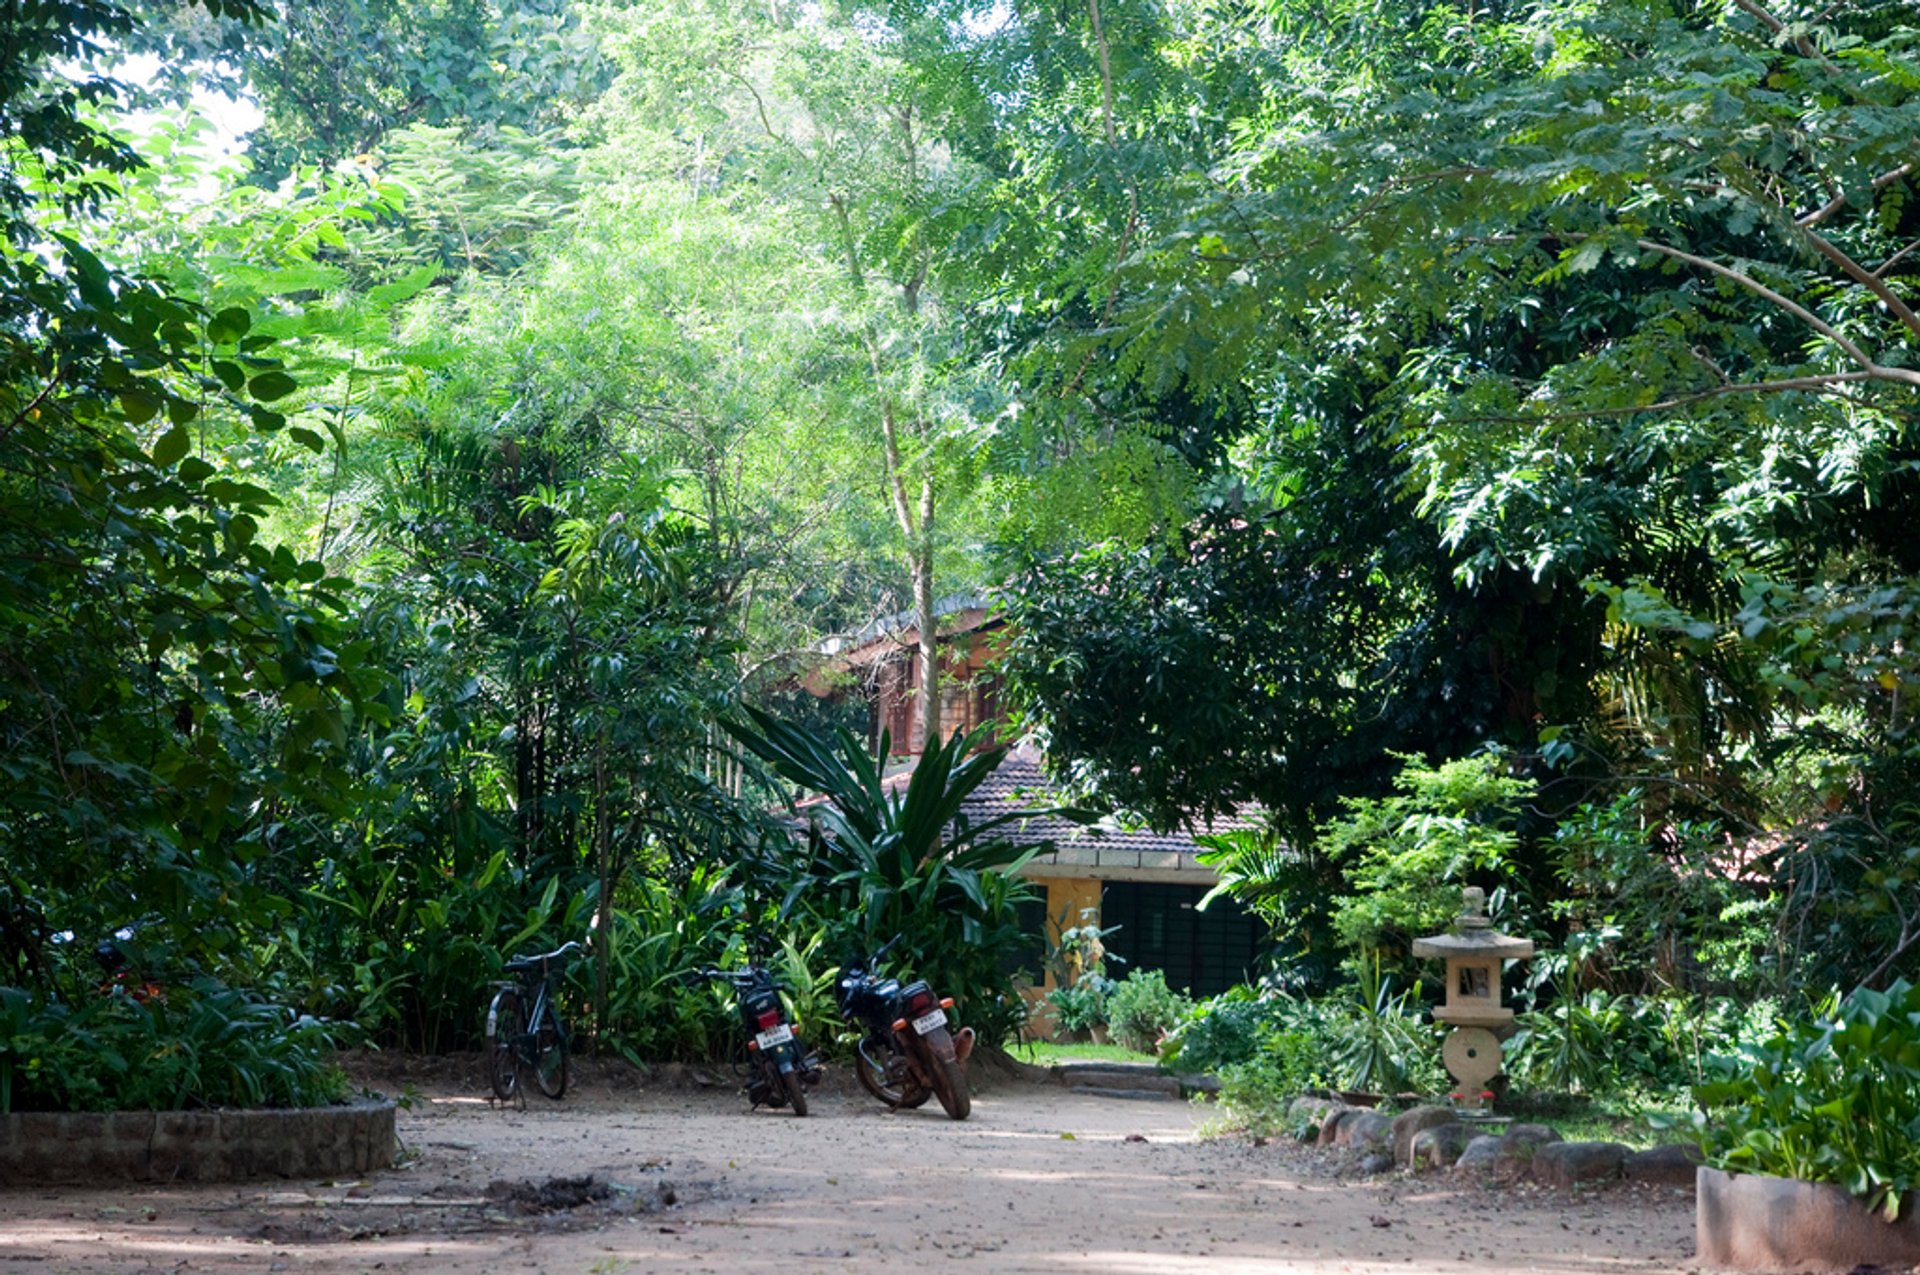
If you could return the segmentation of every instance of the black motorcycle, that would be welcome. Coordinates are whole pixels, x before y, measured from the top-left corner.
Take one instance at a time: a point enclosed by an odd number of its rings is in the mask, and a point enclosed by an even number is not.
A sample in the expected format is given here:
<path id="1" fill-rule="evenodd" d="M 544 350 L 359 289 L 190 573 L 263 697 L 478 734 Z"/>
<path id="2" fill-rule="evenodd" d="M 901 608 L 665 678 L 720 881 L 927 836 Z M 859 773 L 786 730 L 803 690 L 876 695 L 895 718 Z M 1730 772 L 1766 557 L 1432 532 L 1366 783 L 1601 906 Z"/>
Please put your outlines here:
<path id="1" fill-rule="evenodd" d="M 807 1053 L 802 1042 L 786 1018 L 779 994 L 780 989 L 770 972 L 755 962 L 740 970 L 702 969 L 698 973 L 706 979 L 725 982 L 735 989 L 748 1058 L 747 1095 L 753 1106 L 791 1107 L 797 1117 L 808 1115 L 807 1090 L 819 1082 L 821 1070 L 817 1059 Z"/>
<path id="2" fill-rule="evenodd" d="M 855 1071 L 863 1087 L 890 1108 L 916 1108 L 935 1095 L 952 1120 L 966 1119 L 971 1109 L 964 1068 L 973 1046 L 974 1033 L 970 1027 L 951 1032 L 947 1011 L 954 1003 L 951 998 L 938 998 L 925 980 L 905 984 L 877 972 L 880 959 L 898 940 L 897 936 L 870 956 L 855 956 L 846 963 L 835 994 L 844 1019 L 862 1033 L 856 1048 Z"/>

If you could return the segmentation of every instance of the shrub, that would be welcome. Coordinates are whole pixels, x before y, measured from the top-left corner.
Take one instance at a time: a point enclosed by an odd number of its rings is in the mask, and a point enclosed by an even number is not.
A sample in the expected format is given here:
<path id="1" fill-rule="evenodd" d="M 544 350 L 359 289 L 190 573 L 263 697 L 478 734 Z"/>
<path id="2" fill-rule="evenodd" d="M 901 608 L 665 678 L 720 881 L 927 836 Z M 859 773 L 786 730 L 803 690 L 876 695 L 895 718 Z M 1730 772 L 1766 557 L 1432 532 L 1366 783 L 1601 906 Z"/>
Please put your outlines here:
<path id="1" fill-rule="evenodd" d="M 1156 970 L 1136 970 L 1112 987 L 1107 999 L 1107 1020 L 1115 1043 L 1137 1053 L 1155 1053 L 1163 1036 L 1174 1029 L 1192 1008 L 1192 1000 L 1168 988 L 1163 972 Z"/>
<path id="2" fill-rule="evenodd" d="M 891 958 L 895 970 L 911 971 L 957 1001 L 956 1017 L 973 1025 L 985 1044 L 1000 1044 L 991 1033 L 1009 1030 L 1021 1021 L 1007 1012 L 1012 991 L 1011 962 L 1025 944 L 1017 907 L 1035 896 L 1018 872 L 1036 850 L 1013 843 L 1000 830 L 1038 812 L 1009 812 L 974 825 L 961 813 L 964 802 L 990 775 L 1008 751 L 1004 744 L 975 750 L 982 736 L 959 735 L 922 753 L 903 792 L 883 783 L 881 762 L 844 728 L 825 738 L 747 707 L 748 722 L 724 723 L 728 732 L 778 778 L 829 800 L 805 806 L 805 843 L 772 845 L 743 870 L 767 896 L 783 900 L 781 913 L 823 933 L 829 951 L 870 950 L 898 936 Z M 887 756 L 891 742 L 883 735 L 878 758 Z"/>
<path id="3" fill-rule="evenodd" d="M 1694 1090 L 1703 1110 L 1701 1141 L 1707 1163 L 1718 1168 L 1836 1184 L 1891 1220 L 1897 1218 L 1905 1194 L 1920 1185 L 1920 997 L 1920 989 L 1900 980 L 1884 992 L 1862 988 L 1826 1008 L 1825 1015 L 1791 1024 L 1762 1043 L 1742 1049 L 1737 1056 L 1713 1060 L 1718 1077 Z"/>
<path id="4" fill-rule="evenodd" d="M 1046 999 L 1053 1008 L 1058 1028 L 1069 1033 L 1084 1031 L 1108 1023 L 1107 1000 L 1113 981 L 1092 973 L 1071 986 L 1057 987 L 1047 993 Z"/>
<path id="5" fill-rule="evenodd" d="M 1376 960 L 1362 964 L 1358 982 L 1318 1006 L 1317 1032 L 1326 1047 L 1329 1069 L 1343 1088 L 1391 1093 L 1410 1088 L 1438 1089 L 1444 1082 L 1440 1074 L 1438 1036 L 1433 1026 L 1424 1021 L 1417 982 L 1412 989 L 1395 993 Z"/>
<path id="6" fill-rule="evenodd" d="M 201 977 L 189 985 L 168 988 L 164 999 L 142 1001 L 120 992 L 71 1007 L 57 1001 L 37 1001 L 19 988 L 0 988 L 0 1110 L 125 1110 L 236 1106 L 294 1107 L 323 1105 L 346 1094 L 346 1078 L 330 1060 L 337 1043 L 335 1025 L 295 1013 L 255 995 Z"/>
<path id="7" fill-rule="evenodd" d="M 1324 1041 L 1307 1032 L 1274 1032 L 1268 1035 L 1259 1055 L 1248 1061 L 1228 1064 L 1220 1069 L 1221 1086 L 1218 1097 L 1225 1125 L 1258 1137 L 1287 1131 L 1286 1119 L 1291 1102 L 1305 1090 L 1326 1084 Z"/>
<path id="8" fill-rule="evenodd" d="M 1255 1060 L 1267 1038 L 1286 1020 L 1288 1010 L 1298 1011 L 1297 1003 L 1278 995 L 1262 997 L 1252 988 L 1242 984 L 1191 1008 L 1185 1018 L 1169 1032 L 1160 1049 L 1163 1062 L 1187 1071 L 1220 1073 L 1226 1066 Z"/>

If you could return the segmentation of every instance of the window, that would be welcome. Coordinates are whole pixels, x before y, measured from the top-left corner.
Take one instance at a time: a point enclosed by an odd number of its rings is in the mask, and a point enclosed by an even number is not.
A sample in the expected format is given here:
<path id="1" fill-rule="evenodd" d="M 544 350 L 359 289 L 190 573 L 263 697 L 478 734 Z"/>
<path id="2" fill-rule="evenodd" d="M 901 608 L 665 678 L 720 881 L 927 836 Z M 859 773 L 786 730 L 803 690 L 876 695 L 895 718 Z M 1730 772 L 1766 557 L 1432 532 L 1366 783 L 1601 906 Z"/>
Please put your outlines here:
<path id="1" fill-rule="evenodd" d="M 1104 888 L 1100 923 L 1103 928 L 1120 927 L 1104 939 L 1109 952 L 1125 958 L 1125 964 L 1109 963 L 1108 975 L 1119 979 L 1135 969 L 1163 970 L 1168 986 L 1201 997 L 1215 995 L 1238 983 L 1253 978 L 1267 949 L 1265 925 L 1230 898 L 1216 898 L 1203 913 L 1196 906 L 1208 891 L 1205 887 L 1133 882 L 1108 882 Z"/>

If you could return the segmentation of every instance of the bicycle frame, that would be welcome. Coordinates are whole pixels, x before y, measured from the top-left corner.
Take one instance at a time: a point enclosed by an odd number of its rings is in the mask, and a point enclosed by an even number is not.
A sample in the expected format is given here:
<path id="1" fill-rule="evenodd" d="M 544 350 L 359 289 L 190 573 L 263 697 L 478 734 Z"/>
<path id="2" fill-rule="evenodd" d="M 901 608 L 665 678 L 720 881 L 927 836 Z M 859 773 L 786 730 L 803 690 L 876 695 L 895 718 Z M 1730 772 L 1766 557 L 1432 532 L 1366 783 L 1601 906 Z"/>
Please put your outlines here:
<path id="1" fill-rule="evenodd" d="M 512 980 L 499 982 L 487 1015 L 487 1061 L 489 1080 L 494 1096 L 504 1101 L 522 1097 L 521 1074 L 530 1074 L 548 1098 L 561 1098 L 567 1084 L 567 1060 L 570 1044 L 564 1023 L 555 1007 L 551 979 L 566 959 L 581 948 L 579 943 L 569 943 L 554 951 L 534 956 L 514 956 L 504 965 Z"/>

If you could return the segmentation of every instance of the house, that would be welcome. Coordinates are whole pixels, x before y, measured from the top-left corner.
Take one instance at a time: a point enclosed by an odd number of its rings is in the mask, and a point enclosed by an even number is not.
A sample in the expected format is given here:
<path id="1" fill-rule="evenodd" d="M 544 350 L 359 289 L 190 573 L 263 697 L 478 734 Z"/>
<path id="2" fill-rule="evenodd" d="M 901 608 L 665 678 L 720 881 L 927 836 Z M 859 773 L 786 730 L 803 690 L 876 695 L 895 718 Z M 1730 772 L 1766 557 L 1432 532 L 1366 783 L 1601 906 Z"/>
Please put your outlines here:
<path id="1" fill-rule="evenodd" d="M 1010 825 L 1006 834 L 1018 844 L 1054 846 L 1030 862 L 1022 873 L 1044 893 L 1023 918 L 1034 940 L 1028 970 L 1051 987 L 1041 959 L 1060 928 L 1091 922 L 1113 930 L 1106 940 L 1115 977 L 1136 969 L 1161 969 L 1169 985 L 1203 997 L 1257 975 L 1266 947 L 1267 927 L 1229 898 L 1216 899 L 1201 912 L 1198 905 L 1218 882 L 1216 874 L 1196 857 L 1201 848 L 1190 834 L 1128 829 L 1113 823 L 1091 829 L 1055 816 Z M 890 734 L 892 755 L 902 767 L 919 751 L 913 726 L 914 696 L 921 682 L 917 627 L 911 614 L 880 619 L 853 639 L 836 644 L 801 684 L 820 698 L 848 697 L 868 705 L 869 745 L 877 749 L 882 730 Z M 936 609 L 941 667 L 942 737 L 1004 723 L 995 664 L 1005 625 L 988 598 L 966 595 L 944 600 Z M 1035 748 L 1022 742 L 962 808 L 974 823 L 1009 812 L 1062 805 Z M 1251 820 L 1237 820 L 1212 830 L 1250 826 Z"/>

